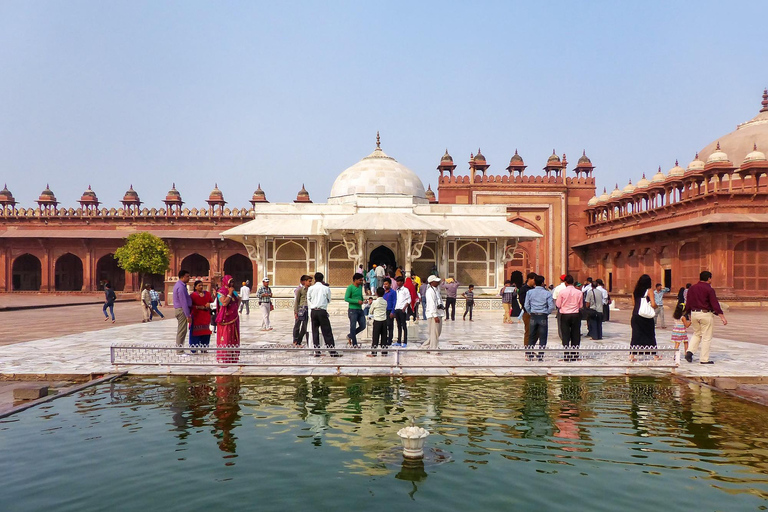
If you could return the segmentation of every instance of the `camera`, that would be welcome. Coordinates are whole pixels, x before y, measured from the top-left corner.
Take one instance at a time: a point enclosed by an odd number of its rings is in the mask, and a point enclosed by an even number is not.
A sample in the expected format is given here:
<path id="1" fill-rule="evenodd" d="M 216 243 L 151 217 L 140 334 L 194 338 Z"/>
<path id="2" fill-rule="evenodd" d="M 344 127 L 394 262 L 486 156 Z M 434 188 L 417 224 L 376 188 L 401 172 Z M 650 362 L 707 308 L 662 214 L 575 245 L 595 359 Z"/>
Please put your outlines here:
<path id="1" fill-rule="evenodd" d="M 437 306 L 437 310 L 445 310 L 445 306 L 442 304 L 438 304 Z"/>

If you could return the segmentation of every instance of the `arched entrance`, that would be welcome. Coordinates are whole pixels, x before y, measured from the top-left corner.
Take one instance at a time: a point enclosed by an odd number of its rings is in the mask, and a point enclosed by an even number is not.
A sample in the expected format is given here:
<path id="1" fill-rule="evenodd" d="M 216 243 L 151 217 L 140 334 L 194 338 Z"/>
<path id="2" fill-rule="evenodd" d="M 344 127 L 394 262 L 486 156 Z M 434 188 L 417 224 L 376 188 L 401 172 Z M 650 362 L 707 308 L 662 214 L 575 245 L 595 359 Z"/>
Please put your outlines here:
<path id="1" fill-rule="evenodd" d="M 253 276 L 253 267 L 250 259 L 241 254 L 234 254 L 225 260 L 223 268 L 224 274 L 232 276 L 239 290 L 241 282 L 250 281 L 252 286 L 254 285 Z"/>
<path id="2" fill-rule="evenodd" d="M 123 291 L 125 284 L 125 270 L 119 267 L 118 263 L 113 254 L 108 254 L 98 259 L 96 267 L 97 284 L 99 290 L 103 290 L 106 282 L 110 282 L 114 291 Z"/>
<path id="3" fill-rule="evenodd" d="M 79 257 L 71 253 L 67 253 L 57 259 L 55 265 L 55 291 L 81 291 L 83 284 L 83 267 L 82 262 Z"/>
<path id="4" fill-rule="evenodd" d="M 379 265 L 386 264 L 388 270 L 396 268 L 396 257 L 392 250 L 385 246 L 381 245 L 372 250 L 369 258 L 368 267 L 369 270 L 373 264 Z"/>
<path id="5" fill-rule="evenodd" d="M 194 277 L 208 277 L 210 268 L 210 264 L 206 258 L 199 254 L 193 253 L 182 260 L 179 270 L 187 270 Z"/>
<path id="6" fill-rule="evenodd" d="M 20 256 L 14 260 L 12 268 L 12 289 L 15 291 L 39 291 L 41 284 L 42 269 L 40 260 L 36 257 L 28 253 Z"/>

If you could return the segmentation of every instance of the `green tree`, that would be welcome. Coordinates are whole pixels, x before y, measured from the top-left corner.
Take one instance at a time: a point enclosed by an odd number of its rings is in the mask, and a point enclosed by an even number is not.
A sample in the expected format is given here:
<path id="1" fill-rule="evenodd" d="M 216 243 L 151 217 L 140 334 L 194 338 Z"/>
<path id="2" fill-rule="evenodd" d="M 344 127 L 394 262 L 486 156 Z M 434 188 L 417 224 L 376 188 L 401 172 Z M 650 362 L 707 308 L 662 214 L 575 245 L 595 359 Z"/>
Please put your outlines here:
<path id="1" fill-rule="evenodd" d="M 139 277 L 139 283 L 143 285 L 143 277 L 150 274 L 160 274 L 168 270 L 170 261 L 170 251 L 166 243 L 158 237 L 146 232 L 141 232 L 129 235 L 125 244 L 115 251 L 115 256 L 120 267 L 129 272 L 138 273 Z"/>

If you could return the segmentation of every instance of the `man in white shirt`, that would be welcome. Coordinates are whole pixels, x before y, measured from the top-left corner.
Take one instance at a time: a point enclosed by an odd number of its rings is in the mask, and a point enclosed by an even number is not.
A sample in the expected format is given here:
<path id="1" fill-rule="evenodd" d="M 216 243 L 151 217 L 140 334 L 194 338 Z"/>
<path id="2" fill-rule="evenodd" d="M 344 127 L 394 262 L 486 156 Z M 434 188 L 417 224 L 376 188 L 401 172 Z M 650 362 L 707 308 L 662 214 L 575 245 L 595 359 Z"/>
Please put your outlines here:
<path id="1" fill-rule="evenodd" d="M 242 286 L 239 293 L 240 293 L 241 302 L 239 312 L 242 313 L 244 306 L 246 310 L 246 315 L 249 315 L 249 310 L 250 286 L 250 282 L 248 279 Z"/>
<path id="2" fill-rule="evenodd" d="M 595 282 L 597 290 L 600 290 L 603 296 L 603 316 L 602 321 L 605 322 L 609 321 L 610 317 L 610 298 L 608 293 L 604 286 L 602 279 L 596 279 Z"/>
<path id="3" fill-rule="evenodd" d="M 397 341 L 393 346 L 400 347 L 407 347 L 407 309 L 412 300 L 410 292 L 407 287 L 404 286 L 405 279 L 401 276 L 396 278 L 398 286 L 396 293 L 395 319 L 397 323 L 398 337 Z"/>
<path id="4" fill-rule="evenodd" d="M 431 275 L 428 279 L 429 288 L 426 291 L 426 300 L 425 311 L 429 328 L 428 340 L 426 348 L 429 350 L 434 350 L 438 348 L 439 342 L 439 338 L 442 328 L 442 322 L 441 318 L 443 317 L 445 308 L 439 290 L 441 279 L 435 275 Z"/>
<path id="5" fill-rule="evenodd" d="M 331 325 L 327 310 L 328 305 L 331 299 L 331 292 L 330 287 L 323 282 L 324 278 L 324 274 L 317 272 L 314 277 L 315 283 L 307 289 L 307 303 L 310 310 L 310 316 L 312 323 L 312 338 L 314 347 L 319 348 L 319 332 L 321 329 L 326 347 L 335 347 Z M 330 353 L 331 357 L 340 357 L 343 355 L 332 350 Z M 320 357 L 321 353 L 317 350 L 314 357 Z"/>

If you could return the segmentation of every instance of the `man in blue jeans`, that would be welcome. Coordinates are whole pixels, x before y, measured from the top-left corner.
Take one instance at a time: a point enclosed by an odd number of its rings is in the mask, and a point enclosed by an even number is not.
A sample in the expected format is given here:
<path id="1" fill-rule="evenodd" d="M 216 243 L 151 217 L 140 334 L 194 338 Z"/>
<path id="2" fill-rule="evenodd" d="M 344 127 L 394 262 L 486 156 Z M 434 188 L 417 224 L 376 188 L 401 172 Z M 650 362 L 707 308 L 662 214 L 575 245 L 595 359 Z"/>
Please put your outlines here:
<path id="1" fill-rule="evenodd" d="M 555 310 L 555 306 L 551 292 L 543 286 L 545 280 L 544 276 L 538 275 L 534 279 L 535 287 L 527 292 L 524 305 L 525 311 L 530 314 L 530 332 L 528 340 L 524 340 L 525 346 L 530 347 L 536 346 L 537 338 L 541 348 L 545 347 L 547 343 L 548 327 L 548 317 L 551 312 Z M 530 360 L 534 357 L 534 352 L 526 352 L 526 359 Z M 539 351 L 538 358 L 539 362 L 543 360 L 544 353 Z"/>
<path id="2" fill-rule="evenodd" d="M 353 283 L 348 286 L 346 290 L 344 300 L 349 304 L 348 314 L 350 325 L 350 331 L 347 338 L 354 348 L 358 348 L 357 334 L 366 329 L 365 315 L 362 308 L 363 301 L 363 286 L 364 276 L 360 273 L 353 274 Z"/>

